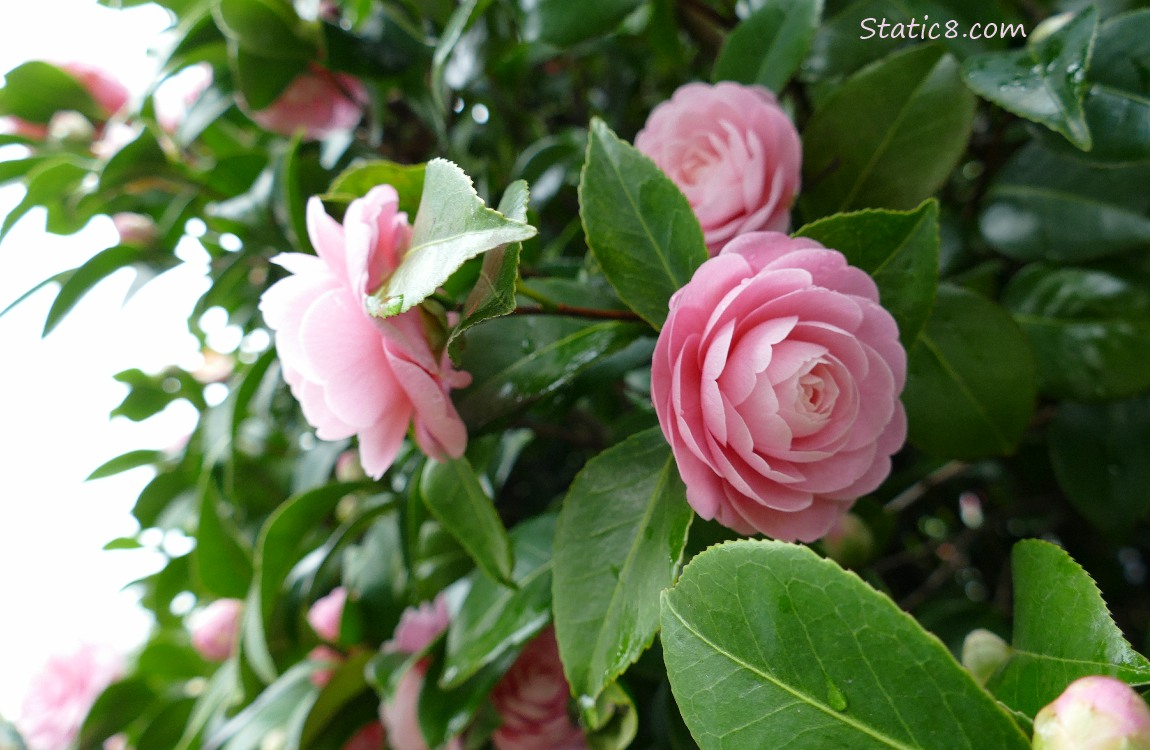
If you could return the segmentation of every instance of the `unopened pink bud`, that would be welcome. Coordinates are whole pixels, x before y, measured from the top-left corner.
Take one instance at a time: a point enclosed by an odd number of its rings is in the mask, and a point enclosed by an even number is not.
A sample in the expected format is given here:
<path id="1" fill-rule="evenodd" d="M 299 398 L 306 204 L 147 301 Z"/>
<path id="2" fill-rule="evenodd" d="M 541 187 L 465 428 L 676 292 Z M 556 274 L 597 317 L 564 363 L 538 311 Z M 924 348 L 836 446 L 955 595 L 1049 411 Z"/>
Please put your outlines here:
<path id="1" fill-rule="evenodd" d="M 151 245 L 157 239 L 158 233 L 155 223 L 150 217 L 142 214 L 127 212 L 116 213 L 111 217 L 114 225 L 119 235 L 120 244 L 144 247 Z"/>
<path id="2" fill-rule="evenodd" d="M 307 615 L 308 622 L 312 628 L 323 640 L 334 643 L 338 643 L 343 613 L 347 598 L 347 591 L 341 586 L 334 589 L 327 595 L 316 601 L 310 609 Z"/>
<path id="3" fill-rule="evenodd" d="M 193 615 L 189 623 L 190 627 L 192 644 L 202 657 L 210 661 L 226 661 L 233 652 L 237 643 L 243 607 L 243 601 L 236 599 L 221 599 L 213 602 L 202 610 Z"/>
<path id="4" fill-rule="evenodd" d="M 1075 681 L 1053 702 L 1041 710 L 1035 718 L 1033 745 L 1034 750 L 1150 750 L 1150 708 L 1137 692 L 1120 680 L 1105 676 L 1088 676 Z"/>

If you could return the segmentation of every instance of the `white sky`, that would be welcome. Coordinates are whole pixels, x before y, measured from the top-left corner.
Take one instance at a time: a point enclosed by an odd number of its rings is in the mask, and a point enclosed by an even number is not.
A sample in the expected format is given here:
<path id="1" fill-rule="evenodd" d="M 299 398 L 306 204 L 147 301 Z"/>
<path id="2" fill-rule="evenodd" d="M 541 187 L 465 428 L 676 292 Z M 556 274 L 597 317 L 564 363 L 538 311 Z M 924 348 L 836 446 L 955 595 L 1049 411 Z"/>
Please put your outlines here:
<path id="1" fill-rule="evenodd" d="M 103 552 L 104 543 L 137 530 L 129 511 L 152 470 L 142 469 L 86 484 L 82 480 L 99 464 L 130 449 L 170 447 L 192 428 L 192 407 L 171 409 L 142 425 L 106 417 L 127 391 L 111 375 L 134 366 L 150 372 L 186 358 L 196 345 L 186 330 L 186 317 L 202 281 L 203 268 L 180 268 L 153 281 L 124 306 L 120 305 L 133 275 L 123 270 L 96 288 L 46 340 L 38 335 L 55 293 L 43 290 L 0 320 L 0 715 L 16 718 L 26 682 L 47 656 L 80 641 L 109 642 L 127 650 L 145 636 L 150 622 L 123 585 L 155 569 L 156 556 L 141 552 Z M 5 2 L 0 13 L 0 73 L 28 59 L 81 60 L 106 66 L 137 93 L 150 80 L 152 64 L 145 54 L 167 24 L 167 13 L 153 5 L 121 12 L 102 8 L 93 0 L 36 0 L 32 2 Z M 102 216 L 77 235 L 62 238 L 43 233 L 43 214 L 33 211 L 0 245 L 0 309 L 46 277 L 75 266 L 116 241 L 110 221 Z M 0 188 L 0 218 L 6 215 L 21 197 L 22 188 Z M 0 148 L 0 161 L 14 154 Z"/>

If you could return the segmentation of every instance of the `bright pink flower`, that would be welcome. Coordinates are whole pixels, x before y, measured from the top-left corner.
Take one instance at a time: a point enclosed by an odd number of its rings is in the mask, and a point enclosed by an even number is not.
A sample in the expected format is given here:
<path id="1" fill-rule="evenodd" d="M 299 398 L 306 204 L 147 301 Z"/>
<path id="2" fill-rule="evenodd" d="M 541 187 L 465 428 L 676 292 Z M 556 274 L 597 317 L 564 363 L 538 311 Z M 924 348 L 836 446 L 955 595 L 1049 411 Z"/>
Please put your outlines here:
<path id="1" fill-rule="evenodd" d="M 365 309 L 364 298 L 379 288 L 397 266 L 408 247 L 411 230 L 405 213 L 398 211 L 398 195 L 392 186 L 382 185 L 349 204 L 342 227 L 326 214 L 318 197 L 308 203 L 307 223 L 310 237 L 319 257 L 289 252 L 272 259 L 293 274 L 265 291 L 260 306 L 268 325 L 277 332 L 276 343 L 287 381 L 320 439 L 339 440 L 358 434 L 361 459 L 365 472 L 376 479 L 387 470 L 400 449 L 409 424 L 414 424 L 415 439 L 423 451 L 433 458 L 460 457 L 467 443 L 466 429 L 449 397 L 449 391 L 469 384 L 471 375 L 454 369 L 445 351 L 437 357 L 432 350 L 419 308 L 384 320 L 371 317 Z"/>
<path id="2" fill-rule="evenodd" d="M 236 649 L 244 603 L 238 599 L 217 599 L 191 617 L 189 623 L 192 645 L 203 658 L 210 661 L 226 661 Z"/>
<path id="3" fill-rule="evenodd" d="M 30 750 L 67 750 L 76 738 L 86 716 L 99 695 L 112 683 L 122 675 L 124 666 L 122 656 L 105 646 L 83 644 L 71 652 L 51 657 L 32 681 L 24 698 L 20 716 L 16 724 Z"/>
<path id="4" fill-rule="evenodd" d="M 491 699 L 503 722 L 492 738 L 496 750 L 584 750 L 587 746 L 583 731 L 572 721 L 568 711 L 570 688 L 564 674 L 553 629 L 549 627 L 527 645 L 511 668 L 492 692 Z"/>
<path id="5" fill-rule="evenodd" d="M 347 598 L 347 591 L 340 585 L 313 604 L 307 614 L 307 619 L 311 627 L 323 640 L 334 643 L 338 643 L 343 612 Z"/>
<path id="6" fill-rule="evenodd" d="M 848 265 L 843 255 L 808 239 L 764 232 L 742 235 L 698 268 L 690 282 L 675 294 L 653 355 L 652 396 L 663 432 L 671 445 L 692 506 L 699 514 L 747 535 L 758 531 L 779 539 L 812 541 L 824 535 L 858 497 L 877 488 L 890 471 L 890 457 L 905 440 L 906 420 L 899 396 L 905 382 L 906 358 L 893 317 L 880 306 L 877 286 L 865 272 Z"/>
<path id="7" fill-rule="evenodd" d="M 682 189 L 699 220 L 708 249 L 713 255 L 737 235 L 758 230 L 786 231 L 789 223 L 789 209 L 800 186 L 802 149 L 797 131 L 770 91 L 760 87 L 724 82 L 713 85 L 693 82 L 680 87 L 669 100 L 655 107 L 635 139 L 635 147 L 653 160 Z"/>
<path id="8" fill-rule="evenodd" d="M 362 83 L 349 75 L 329 71 L 315 66 L 295 78 L 272 104 L 266 108 L 251 113 L 252 118 L 265 129 L 288 137 L 302 129 L 306 138 L 314 140 L 322 139 L 335 132 L 351 130 L 358 124 L 367 101 L 367 93 Z"/>
<path id="9" fill-rule="evenodd" d="M 128 212 L 120 212 L 111 217 L 115 228 L 119 235 L 119 241 L 121 245 L 147 247 L 156 241 L 158 234 L 156 225 L 152 218 L 146 215 Z"/>
<path id="10" fill-rule="evenodd" d="M 1106 676 L 1087 676 L 1072 682 L 1056 700 L 1039 711 L 1035 718 L 1033 746 L 1035 750 L 1150 750 L 1150 708 L 1137 692 L 1120 680 Z"/>
<path id="11" fill-rule="evenodd" d="M 385 732 L 383 726 L 378 722 L 373 721 L 360 730 L 343 746 L 342 750 L 383 750 L 384 746 Z"/>
<path id="12" fill-rule="evenodd" d="M 401 678 L 392 697 L 380 706 L 380 718 L 386 730 L 389 743 L 394 750 L 428 750 L 418 719 L 418 702 L 429 665 L 425 658 L 411 667 Z M 402 614 L 392 639 L 383 645 L 383 652 L 413 654 L 422 650 L 442 634 L 449 624 L 450 616 L 445 600 L 441 594 L 432 602 L 426 602 L 418 607 L 409 607 Z M 444 750 L 462 750 L 462 742 L 457 736 L 447 743 Z"/>

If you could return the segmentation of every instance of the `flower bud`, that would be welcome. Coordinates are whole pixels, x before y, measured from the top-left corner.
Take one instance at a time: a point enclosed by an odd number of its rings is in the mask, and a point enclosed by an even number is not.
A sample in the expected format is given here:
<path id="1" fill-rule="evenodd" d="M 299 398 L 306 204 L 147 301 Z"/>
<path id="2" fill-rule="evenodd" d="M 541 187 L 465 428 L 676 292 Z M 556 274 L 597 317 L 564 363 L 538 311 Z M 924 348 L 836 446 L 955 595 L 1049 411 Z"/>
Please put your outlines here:
<path id="1" fill-rule="evenodd" d="M 1150 750 L 1150 708 L 1137 692 L 1120 680 L 1105 676 L 1088 676 L 1075 681 L 1053 702 L 1041 710 L 1035 718 L 1033 745 L 1034 750 Z"/>
<path id="2" fill-rule="evenodd" d="M 848 513 L 837 520 L 823 540 L 823 547 L 828 557 L 844 567 L 857 567 L 866 563 L 870 557 L 874 547 L 874 537 L 870 529 L 857 515 Z"/>
<path id="3" fill-rule="evenodd" d="M 998 635 L 986 629 L 976 629 L 968 634 L 963 643 L 961 657 L 962 664 L 980 685 L 985 685 L 990 678 L 1012 656 L 1012 648 Z"/>
<path id="4" fill-rule="evenodd" d="M 156 241 L 158 233 L 155 223 L 150 216 L 128 212 L 120 212 L 111 217 L 116 230 L 119 235 L 120 244 L 141 247 L 147 247 Z"/>
<path id="5" fill-rule="evenodd" d="M 219 599 L 193 615 L 189 623 L 192 645 L 203 658 L 210 661 L 226 661 L 234 651 L 238 638 L 243 602 L 237 599 Z"/>
<path id="6" fill-rule="evenodd" d="M 307 614 L 308 623 L 320 638 L 331 643 L 336 643 L 339 639 L 343 613 L 347 598 L 347 591 L 341 586 L 335 588 L 327 595 L 316 601 L 311 607 Z"/>

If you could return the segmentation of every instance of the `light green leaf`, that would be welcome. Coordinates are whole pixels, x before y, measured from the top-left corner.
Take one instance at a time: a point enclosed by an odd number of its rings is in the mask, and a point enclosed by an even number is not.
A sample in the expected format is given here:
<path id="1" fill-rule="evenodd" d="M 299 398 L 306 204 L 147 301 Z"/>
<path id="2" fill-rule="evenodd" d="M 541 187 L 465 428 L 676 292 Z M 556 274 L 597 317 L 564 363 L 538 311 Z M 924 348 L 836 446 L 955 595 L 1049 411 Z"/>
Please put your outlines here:
<path id="1" fill-rule="evenodd" d="M 383 184 L 388 184 L 395 188 L 399 196 L 399 208 L 408 214 L 409 218 L 416 214 L 424 187 L 426 164 L 406 165 L 383 160 L 374 160 L 354 164 L 343 171 L 332 183 L 327 194 L 323 196 L 324 200 L 341 200 L 347 202 L 365 196 L 373 187 Z"/>
<path id="2" fill-rule="evenodd" d="M 726 80 L 747 84 L 759 84 L 777 93 L 782 89 L 809 50 L 822 13 L 823 0 L 767 0 L 754 13 L 744 20 L 727 36 L 714 67 L 713 78 L 715 82 Z"/>
<path id="3" fill-rule="evenodd" d="M 144 253 L 139 247 L 120 245 L 101 251 L 83 264 L 69 272 L 69 276 L 63 283 L 45 319 L 42 336 L 48 336 L 56 327 L 75 306 L 96 284 L 122 268 L 130 266 L 143 259 Z"/>
<path id="4" fill-rule="evenodd" d="M 425 465 L 420 483 L 420 493 L 426 507 L 447 531 L 464 547 L 475 562 L 493 579 L 514 586 L 512 575 L 514 556 L 506 530 L 491 500 L 484 491 L 474 471 L 466 458 L 441 461 L 429 460 Z"/>
<path id="5" fill-rule="evenodd" d="M 567 679 L 580 705 L 589 706 L 650 645 L 659 627 L 658 593 L 671 584 L 678 569 L 693 514 L 670 449 L 658 428 L 652 428 L 620 442 L 590 460 L 574 480 L 563 502 L 556 533 L 552 592 L 556 634 Z"/>
<path id="6" fill-rule="evenodd" d="M 508 243 L 519 242 L 534 236 L 537 230 L 523 221 L 513 220 L 487 207 L 474 190 L 471 180 L 458 166 L 444 159 L 435 159 L 427 164 L 423 194 L 415 220 L 410 246 L 399 265 L 384 285 L 367 299 L 369 312 L 381 318 L 405 312 L 420 303 L 441 285 L 466 261 L 482 253 Z M 525 183 L 516 183 L 513 189 L 526 191 Z"/>
<path id="7" fill-rule="evenodd" d="M 222 724 L 211 729 L 204 742 L 204 748 L 221 748 L 225 750 L 259 750 L 268 735 L 283 733 L 290 735 L 297 724 L 305 720 L 320 690 L 310 681 L 315 666 L 305 661 L 294 664 L 264 690 L 249 704 Z"/>
<path id="8" fill-rule="evenodd" d="M 34 123 L 46 124 L 57 111 L 67 110 L 76 111 L 95 121 L 103 121 L 110 113 L 103 112 L 91 95 L 73 76 L 54 65 L 41 61 L 28 61 L 4 73 L 5 84 L 0 90 L 0 115 L 13 116 Z"/>
<path id="9" fill-rule="evenodd" d="M 1014 628 L 1012 657 L 990 681 L 988 687 L 1000 701 L 1030 717 L 1060 694 L 1072 680 L 1088 675 L 1109 675 L 1137 685 L 1150 682 L 1150 661 L 1133 650 L 1113 621 L 1097 587 L 1087 572 L 1058 546 L 1031 538 L 1015 545 L 1011 557 L 1014 585 Z"/>
<path id="10" fill-rule="evenodd" d="M 675 185 L 652 161 L 615 135 L 603 121 L 596 119 L 592 122 L 587 154 L 579 187 L 580 212 L 589 247 L 621 300 L 658 330 L 665 320 L 671 295 L 690 280 L 695 270 L 708 256 L 701 229 L 687 200 Z"/>
<path id="11" fill-rule="evenodd" d="M 152 465 L 157 463 L 164 458 L 163 451 L 141 449 L 127 452 L 105 462 L 91 472 L 85 481 L 109 477 L 138 467 Z"/>
<path id="12" fill-rule="evenodd" d="M 675 587 L 662 594 L 663 649 L 672 689 L 688 727 L 703 750 L 788 747 L 917 750 L 1028 749 L 1030 743 L 1011 718 L 954 659 L 946 647 L 885 596 L 806 547 L 778 542 L 745 540 L 710 548 L 688 564 Z"/>

